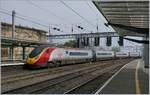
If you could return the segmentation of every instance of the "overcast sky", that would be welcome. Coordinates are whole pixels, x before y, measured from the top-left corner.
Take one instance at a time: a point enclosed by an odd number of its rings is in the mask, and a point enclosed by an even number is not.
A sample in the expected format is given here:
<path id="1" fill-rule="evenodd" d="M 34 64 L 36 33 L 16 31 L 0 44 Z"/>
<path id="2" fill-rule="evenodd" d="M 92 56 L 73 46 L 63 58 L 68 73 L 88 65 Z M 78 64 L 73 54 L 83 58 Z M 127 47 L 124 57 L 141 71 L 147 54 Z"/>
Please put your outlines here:
<path id="1" fill-rule="evenodd" d="M 51 33 L 54 34 L 68 34 L 72 33 L 71 31 L 71 27 L 73 27 L 73 33 L 88 33 L 92 31 L 93 32 L 97 32 L 96 27 L 97 27 L 98 24 L 99 31 L 98 32 L 114 32 L 114 31 L 111 27 L 107 27 L 103 24 L 107 21 L 104 18 L 96 8 L 92 2 L 88 0 L 65 0 L 61 1 L 55 0 L 0 0 L 0 11 L 2 11 L 7 13 L 9 14 L 5 14 L 0 12 L 1 21 L 11 23 L 11 11 L 14 10 L 15 10 L 17 16 L 27 19 L 28 20 L 24 20 L 17 18 L 16 17 L 16 22 L 17 26 L 19 23 L 20 25 L 32 27 L 48 31 L 49 29 L 48 25 L 49 26 L 52 28 L 55 27 L 59 28 L 61 31 L 56 31 L 51 29 Z M 137 45 L 137 44 L 127 41 L 126 40 L 125 45 Z M 83 27 L 85 29 L 83 30 L 79 29 L 75 26 L 79 25 Z M 117 39 L 113 39 L 113 45 L 117 45 Z M 39 24 L 32 23 L 31 21 L 38 23 L 43 25 L 37 25 Z M 74 12 L 70 9 L 71 8 L 74 10 L 76 11 Z M 70 7 L 70 8 L 65 6 L 65 4 Z M 102 41 L 102 43 L 105 43 L 105 41 Z M 30 20 L 30 21 L 26 21 L 29 20 Z"/>

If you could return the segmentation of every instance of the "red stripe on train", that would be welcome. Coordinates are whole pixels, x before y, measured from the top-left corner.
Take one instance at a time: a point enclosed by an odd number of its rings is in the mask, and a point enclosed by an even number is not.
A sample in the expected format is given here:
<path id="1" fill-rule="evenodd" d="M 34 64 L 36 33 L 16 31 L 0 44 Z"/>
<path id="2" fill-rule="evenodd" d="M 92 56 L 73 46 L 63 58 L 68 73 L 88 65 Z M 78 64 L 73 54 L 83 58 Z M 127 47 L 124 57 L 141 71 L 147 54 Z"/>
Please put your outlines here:
<path id="1" fill-rule="evenodd" d="M 46 64 L 50 58 L 50 56 L 52 52 L 53 51 L 57 48 L 47 48 L 42 54 L 39 59 L 34 63 L 37 65 L 46 65 Z"/>

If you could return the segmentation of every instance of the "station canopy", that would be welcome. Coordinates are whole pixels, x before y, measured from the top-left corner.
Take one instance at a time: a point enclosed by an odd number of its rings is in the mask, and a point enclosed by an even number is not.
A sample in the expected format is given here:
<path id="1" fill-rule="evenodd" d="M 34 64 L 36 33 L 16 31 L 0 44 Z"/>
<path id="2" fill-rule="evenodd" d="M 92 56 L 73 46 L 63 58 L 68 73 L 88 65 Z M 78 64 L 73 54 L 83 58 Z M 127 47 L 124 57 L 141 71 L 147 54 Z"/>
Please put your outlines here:
<path id="1" fill-rule="evenodd" d="M 99 0 L 97 1 L 93 1 L 94 4 L 101 13 L 105 18 L 108 22 L 109 23 L 105 23 L 106 26 L 111 25 L 119 35 L 124 36 L 148 36 L 149 32 L 149 0 Z"/>

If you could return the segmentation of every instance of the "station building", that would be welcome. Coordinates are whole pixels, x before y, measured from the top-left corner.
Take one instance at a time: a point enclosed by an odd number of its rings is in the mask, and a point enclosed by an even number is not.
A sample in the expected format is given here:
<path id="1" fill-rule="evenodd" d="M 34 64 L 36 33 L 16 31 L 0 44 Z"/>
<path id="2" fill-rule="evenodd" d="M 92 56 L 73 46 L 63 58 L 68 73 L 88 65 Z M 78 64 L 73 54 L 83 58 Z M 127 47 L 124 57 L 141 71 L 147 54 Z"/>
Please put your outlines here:
<path id="1" fill-rule="evenodd" d="M 35 42 L 46 42 L 47 40 L 47 39 L 46 35 L 47 31 L 42 30 L 29 27 L 25 26 L 17 25 L 15 27 L 15 39 L 19 39 L 24 40 Z M 1 25 L 1 37 L 4 38 L 10 38 L 11 40 L 12 36 L 12 24 L 2 22 Z M 10 47 L 9 49 L 10 46 L 6 44 L 7 45 L 2 45 L 1 48 L 1 60 L 8 60 L 9 58 L 10 53 L 9 51 Z M 13 53 L 14 51 L 13 56 L 14 58 L 12 59 L 21 60 L 22 58 L 22 48 L 20 47 L 14 47 Z M 26 55 L 34 48 L 32 47 L 27 47 L 25 50 L 25 55 Z"/>

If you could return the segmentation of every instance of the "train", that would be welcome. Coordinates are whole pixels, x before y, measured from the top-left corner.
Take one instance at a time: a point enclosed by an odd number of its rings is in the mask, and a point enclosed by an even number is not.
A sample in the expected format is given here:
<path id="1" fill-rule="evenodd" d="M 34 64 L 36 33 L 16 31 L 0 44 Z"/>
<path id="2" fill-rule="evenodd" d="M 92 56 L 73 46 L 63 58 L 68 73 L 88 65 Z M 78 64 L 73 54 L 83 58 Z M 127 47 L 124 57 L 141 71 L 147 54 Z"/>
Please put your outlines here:
<path id="1" fill-rule="evenodd" d="M 71 48 L 62 48 L 54 47 L 44 46 L 40 46 L 35 48 L 28 54 L 24 67 L 31 68 L 36 68 L 49 67 L 53 67 L 65 65 L 70 64 L 75 64 L 87 62 L 92 62 L 102 60 L 114 59 L 121 58 L 125 58 L 132 57 L 136 58 L 141 57 L 140 52 L 121 52 L 107 51 L 93 50 L 89 49 Z"/>

